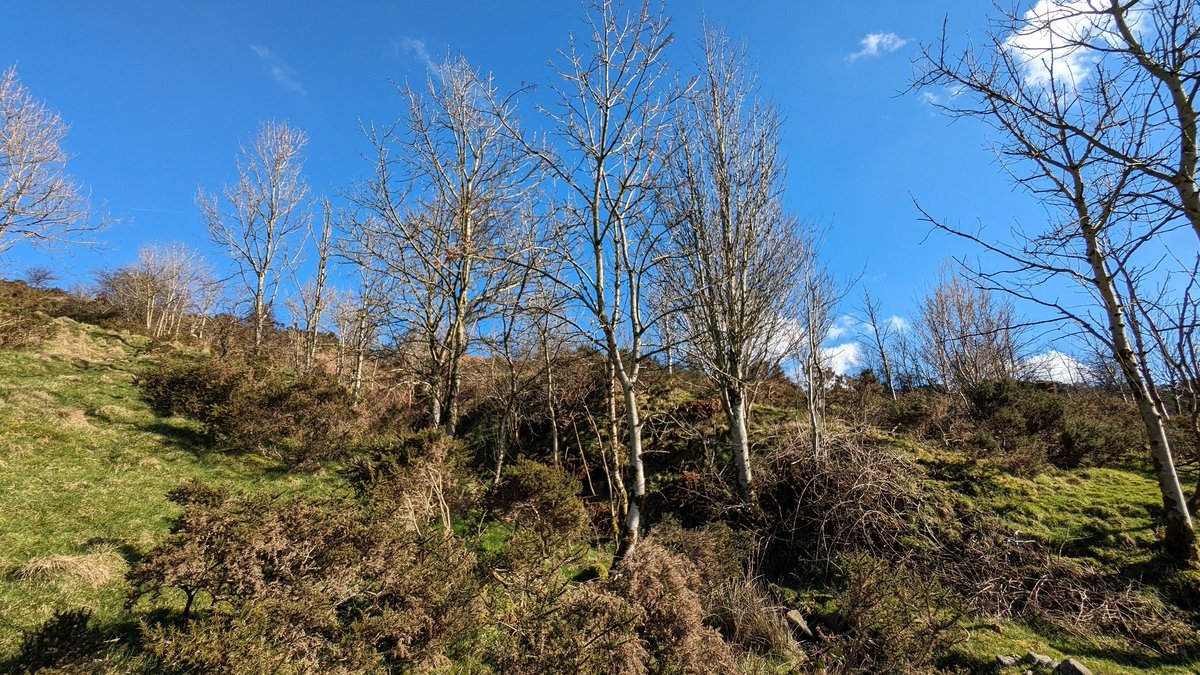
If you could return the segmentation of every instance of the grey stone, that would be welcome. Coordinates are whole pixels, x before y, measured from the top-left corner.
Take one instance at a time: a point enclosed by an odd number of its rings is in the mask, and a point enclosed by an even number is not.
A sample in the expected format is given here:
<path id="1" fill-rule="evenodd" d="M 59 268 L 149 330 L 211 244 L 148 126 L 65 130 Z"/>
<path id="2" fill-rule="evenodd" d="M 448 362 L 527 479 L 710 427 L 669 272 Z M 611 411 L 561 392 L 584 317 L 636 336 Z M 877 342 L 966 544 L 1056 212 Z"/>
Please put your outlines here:
<path id="1" fill-rule="evenodd" d="M 1048 656 L 1032 652 L 1028 652 L 1021 661 L 1041 668 L 1054 670 L 1059 664 L 1059 662 Z"/>
<path id="2" fill-rule="evenodd" d="M 1003 655 L 996 656 L 996 664 L 998 668 L 1006 668 L 1015 666 L 1019 663 L 1019 659 L 1017 656 Z"/>
<path id="3" fill-rule="evenodd" d="M 1082 664 L 1071 658 L 1067 658 L 1058 665 L 1055 672 L 1061 675 L 1092 675 L 1092 671 Z"/>
<path id="4" fill-rule="evenodd" d="M 798 610 L 793 609 L 787 612 L 786 617 L 789 623 L 801 632 L 810 640 L 814 639 L 814 635 L 803 616 Z"/>

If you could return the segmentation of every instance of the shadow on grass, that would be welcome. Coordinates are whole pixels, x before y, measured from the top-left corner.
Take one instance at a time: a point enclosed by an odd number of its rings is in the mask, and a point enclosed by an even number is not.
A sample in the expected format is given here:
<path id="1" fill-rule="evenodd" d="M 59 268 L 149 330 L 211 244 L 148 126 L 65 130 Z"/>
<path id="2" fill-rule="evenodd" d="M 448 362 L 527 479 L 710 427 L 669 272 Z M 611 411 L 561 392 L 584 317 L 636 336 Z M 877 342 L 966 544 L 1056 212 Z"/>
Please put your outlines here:
<path id="1" fill-rule="evenodd" d="M 223 450 L 215 446 L 210 437 L 194 426 L 184 421 L 159 418 L 149 423 L 137 426 L 143 431 L 155 434 L 165 439 L 171 448 L 185 451 L 190 453 L 199 460 L 208 460 L 218 456 L 234 460 L 245 469 L 251 469 L 265 478 L 278 478 L 294 474 L 295 467 L 280 459 L 269 459 L 251 452 Z"/>
<path id="2" fill-rule="evenodd" d="M 126 541 L 110 537 L 92 537 L 85 542 L 85 548 L 90 548 L 96 546 L 107 546 L 113 549 L 131 566 L 137 563 L 144 557 L 143 552 Z"/>
<path id="3" fill-rule="evenodd" d="M 130 618 L 102 622 L 94 617 L 89 609 L 72 609 L 58 612 L 37 628 L 24 632 L 19 650 L 11 656 L 0 661 L 0 673 L 27 673 L 48 671 L 66 673 L 110 672 L 100 662 L 120 661 L 136 655 L 139 648 L 140 628 L 138 620 Z"/>
<path id="4" fill-rule="evenodd" d="M 158 435 L 168 440 L 172 446 L 192 453 L 201 457 L 214 451 L 210 439 L 201 431 L 185 424 L 159 419 L 139 427 L 144 431 Z"/>

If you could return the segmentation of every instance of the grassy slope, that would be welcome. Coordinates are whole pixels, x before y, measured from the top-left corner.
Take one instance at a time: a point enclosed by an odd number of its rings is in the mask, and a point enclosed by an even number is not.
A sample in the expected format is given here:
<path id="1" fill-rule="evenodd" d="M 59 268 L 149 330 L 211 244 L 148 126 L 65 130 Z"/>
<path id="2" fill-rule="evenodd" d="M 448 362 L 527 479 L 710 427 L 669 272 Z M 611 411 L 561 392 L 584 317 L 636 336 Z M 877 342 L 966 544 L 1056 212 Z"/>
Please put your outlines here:
<path id="1" fill-rule="evenodd" d="M 1155 518 L 1162 505 L 1156 482 L 1147 472 L 1112 469 L 1086 469 L 1063 471 L 1051 469 L 1031 480 L 985 470 L 977 475 L 973 491 L 980 507 L 993 511 L 1020 533 L 1047 542 L 1054 551 L 1081 564 L 1142 581 L 1155 593 L 1165 581 L 1165 570 L 1154 562 L 1154 551 L 1162 533 L 1156 530 Z M 961 662 L 980 665 L 993 663 L 997 655 L 1022 655 L 1030 651 L 1060 659 L 1072 656 L 1097 674 L 1138 673 L 1200 673 L 1200 654 L 1190 663 L 1172 662 L 1124 640 L 1067 634 L 1047 627 L 1010 622 L 997 625 L 991 621 L 968 622 L 969 639 L 955 651 Z M 1024 667 L 1003 672 L 1020 673 Z"/>
<path id="2" fill-rule="evenodd" d="M 335 477 L 298 477 L 262 461 L 204 453 L 192 426 L 183 419 L 157 417 L 139 397 L 132 378 L 147 360 L 145 339 L 59 320 L 59 335 L 35 352 L 0 351 L 0 660 L 16 648 L 22 631 L 38 625 L 57 609 L 91 606 L 102 621 L 117 621 L 125 589 L 122 577 L 128 563 L 164 537 L 175 508 L 164 499 L 168 490 L 191 477 L 245 489 L 328 494 L 345 488 Z M 1030 480 L 995 473 L 973 473 L 975 499 L 1025 533 L 1043 539 L 1065 555 L 1137 578 L 1152 573 L 1150 547 L 1156 539 L 1152 518 L 1159 500 L 1153 480 L 1138 472 L 1107 469 L 1049 473 Z M 1099 673 L 1200 673 L 1200 664 L 1165 665 L 1122 641 L 1089 639 L 1016 623 L 996 625 L 989 621 L 969 624 L 970 636 L 956 653 L 962 663 L 989 665 L 996 655 L 1035 651 L 1060 658 L 1071 655 Z M 68 555 L 81 569 L 95 574 L 96 587 L 80 574 L 62 570 L 28 581 L 18 572 L 27 562 Z M 931 455 L 928 450 L 900 442 L 927 463 L 947 465 L 964 461 L 950 454 Z"/>
<path id="3" fill-rule="evenodd" d="M 266 462 L 203 453 L 193 426 L 183 419 L 157 417 L 139 397 L 133 377 L 147 359 L 145 338 L 115 333 L 60 319 L 58 335 L 34 352 L 0 351 L 0 659 L 12 653 L 22 633 L 50 617 L 57 608 L 90 607 L 103 622 L 117 619 L 125 588 L 123 575 L 128 563 L 164 537 L 176 508 L 164 498 L 169 490 L 190 478 L 236 486 L 242 490 L 318 493 L 343 489 L 336 477 L 313 478 L 289 474 Z M 52 569 L 39 575 L 22 574 L 21 567 L 41 559 Z M 70 556 L 74 558 L 46 560 L 50 556 Z"/>

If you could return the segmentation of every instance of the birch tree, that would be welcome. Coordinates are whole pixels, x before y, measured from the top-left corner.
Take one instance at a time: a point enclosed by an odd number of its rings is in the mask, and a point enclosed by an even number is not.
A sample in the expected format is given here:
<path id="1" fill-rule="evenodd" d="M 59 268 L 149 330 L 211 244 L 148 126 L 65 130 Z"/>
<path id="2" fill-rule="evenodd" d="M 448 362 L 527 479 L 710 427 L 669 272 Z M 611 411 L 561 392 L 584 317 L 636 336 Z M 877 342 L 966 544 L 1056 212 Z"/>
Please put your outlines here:
<path id="1" fill-rule="evenodd" d="M 531 164 L 521 145 L 507 131 L 515 125 L 513 105 L 498 98 L 491 76 L 477 73 L 462 57 L 448 58 L 426 81 L 425 89 L 401 88 L 408 112 L 398 127 L 368 132 L 375 154 L 375 174 L 359 186 L 352 199 L 370 214 L 352 233 L 365 257 L 361 261 L 392 281 L 394 314 L 426 347 L 431 368 L 425 383 L 432 423 L 454 436 L 458 425 L 463 359 L 476 337 L 476 326 L 495 312 L 497 299 L 512 283 L 513 271 L 506 261 L 512 248 L 522 245 L 508 238 L 520 216 L 520 210 L 531 183 Z"/>
<path id="2" fill-rule="evenodd" d="M 199 253 L 181 244 L 158 245 L 152 244 L 139 248 L 137 263 L 114 270 L 99 272 L 98 279 L 100 295 L 113 305 L 127 320 L 139 324 L 148 335 L 157 338 L 180 335 L 186 321 L 191 314 L 197 323 L 203 320 L 201 315 L 212 309 L 206 302 L 212 293 L 211 288 L 215 283 L 214 272 Z"/>
<path id="3" fill-rule="evenodd" d="M 314 369 L 322 320 L 328 308 L 327 288 L 328 280 L 328 264 L 334 249 L 332 237 L 335 217 L 333 208 L 328 199 L 321 199 L 322 216 L 320 233 L 310 231 L 309 236 L 313 243 L 317 260 L 314 275 L 308 282 L 302 282 L 297 278 L 293 267 L 293 275 L 296 285 L 298 313 L 304 321 L 302 335 L 303 367 L 306 371 Z"/>
<path id="4" fill-rule="evenodd" d="M 1178 226 L 1179 209 L 1161 199 L 1161 192 L 1146 189 L 1142 165 L 1111 160 L 1116 156 L 1141 157 L 1158 124 L 1156 115 L 1129 115 L 1130 111 L 1150 102 L 1129 97 L 1129 87 L 1102 67 L 1081 71 L 1059 51 L 1034 56 L 1009 46 L 1011 38 L 1029 27 L 1010 24 L 980 47 L 953 57 L 945 41 L 924 53 L 916 85 L 936 94 L 943 87 L 954 87 L 957 95 L 940 104 L 948 114 L 979 119 L 996 131 L 995 148 L 1008 174 L 1048 209 L 1046 224 L 1030 231 L 1019 227 L 1003 239 L 958 227 L 922 212 L 934 226 L 973 242 L 1003 262 L 995 269 L 975 269 L 983 286 L 1012 294 L 1047 308 L 1107 348 L 1116 360 L 1141 417 L 1164 506 L 1167 550 L 1179 557 L 1195 557 L 1193 526 L 1159 407 L 1130 329 L 1130 300 L 1119 282 L 1124 276 L 1138 277 L 1139 255 L 1152 248 L 1159 232 Z M 1082 290 L 1091 301 L 1081 304 L 1052 293 L 1059 280 Z"/>
<path id="5" fill-rule="evenodd" d="M 1022 353 L 1024 349 L 1023 332 L 1016 317 L 1016 309 L 1011 300 L 975 287 L 947 265 L 942 269 L 937 283 L 922 300 L 918 308 L 917 330 L 928 372 L 937 373 L 939 384 L 952 391 L 962 391 L 990 380 L 1017 379 L 1021 374 Z"/>
<path id="6" fill-rule="evenodd" d="M 683 100 L 673 126 L 676 146 L 670 164 L 670 189 L 667 198 L 672 223 L 673 264 L 669 266 L 669 287 L 678 294 L 683 335 L 694 361 L 700 364 L 719 389 L 729 429 L 740 489 L 746 500 L 753 496 L 753 480 L 747 424 L 748 389 L 767 363 L 778 357 L 770 350 L 791 312 L 798 283 L 795 252 L 799 245 L 794 220 L 786 215 L 781 204 L 785 171 L 779 148 L 780 115 L 774 107 L 759 100 L 757 78 L 750 65 L 744 47 L 733 44 L 723 33 L 711 32 L 704 36 L 700 81 Z"/>
<path id="7" fill-rule="evenodd" d="M 834 324 L 840 304 L 850 285 L 840 283 L 822 259 L 820 252 L 820 238 L 816 232 L 805 231 L 791 254 L 795 257 L 798 279 L 796 311 L 792 320 L 793 333 L 786 347 L 798 362 L 806 395 L 807 414 L 811 432 L 811 449 L 815 457 L 822 455 L 825 428 L 825 405 L 831 366 L 829 356 L 823 345 Z"/>
<path id="8" fill-rule="evenodd" d="M 641 370 L 647 358 L 646 339 L 658 317 L 650 314 L 647 299 L 659 272 L 665 231 L 655 219 L 655 196 L 659 186 L 675 88 L 665 81 L 669 75 L 665 52 L 673 40 L 663 8 L 645 1 L 630 9 L 613 0 L 597 0 L 587 5 L 584 36 L 556 54 L 552 105 L 540 109 L 549 124 L 550 146 L 525 144 L 563 191 L 564 197 L 553 238 L 563 273 L 550 275 L 586 318 L 566 317 L 604 354 L 624 400 L 629 463 L 628 500 L 618 559 L 637 545 L 645 501 L 646 478 L 642 455 L 642 421 L 638 389 Z"/>
<path id="9" fill-rule="evenodd" d="M 59 115 L 49 109 L 21 84 L 14 65 L 0 73 L 0 255 L 22 241 L 40 245 L 56 243 L 78 243 L 86 234 L 103 228 L 106 224 L 92 217 L 86 190 L 64 171 L 69 156 L 61 146 L 69 128 Z"/>
<path id="10" fill-rule="evenodd" d="M 862 304 L 859 309 L 867 331 L 863 341 L 867 349 L 871 350 L 884 377 L 883 381 L 892 399 L 897 400 L 896 379 L 894 375 L 893 356 L 893 346 L 899 329 L 892 319 L 883 317 L 879 301 L 871 296 L 869 291 L 864 289 Z"/>
<path id="11" fill-rule="evenodd" d="M 280 276 L 290 267 L 295 252 L 290 248 L 296 235 L 306 229 L 309 223 L 309 188 L 302 174 L 303 165 L 302 152 L 307 142 L 306 135 L 286 122 L 262 122 L 251 146 L 242 148 L 236 161 L 237 179 L 235 183 L 225 186 L 219 195 L 200 191 L 196 200 L 213 242 L 229 251 L 250 296 L 253 331 L 253 353 L 260 356 L 270 309 L 278 293 Z"/>

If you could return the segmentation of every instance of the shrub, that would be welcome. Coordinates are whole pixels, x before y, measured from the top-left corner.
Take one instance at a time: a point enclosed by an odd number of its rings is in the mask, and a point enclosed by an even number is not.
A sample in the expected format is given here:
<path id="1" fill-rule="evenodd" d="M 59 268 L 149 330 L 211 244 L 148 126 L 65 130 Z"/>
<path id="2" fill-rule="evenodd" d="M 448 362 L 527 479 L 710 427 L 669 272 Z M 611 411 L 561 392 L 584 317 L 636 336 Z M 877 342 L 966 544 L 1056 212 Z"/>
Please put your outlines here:
<path id="1" fill-rule="evenodd" d="M 835 600 L 835 616 L 828 620 L 843 631 L 825 647 L 824 659 L 848 672 L 925 673 L 932 671 L 936 657 L 967 637 L 958 625 L 961 614 L 954 595 L 936 583 L 870 556 L 855 555 L 839 559 L 839 565 L 845 570 L 843 587 Z"/>
<path id="2" fill-rule="evenodd" d="M 248 368 L 244 365 L 230 361 L 200 359 L 168 360 L 159 363 L 143 372 L 137 379 L 138 385 L 146 399 L 157 412 L 168 415 L 179 415 L 207 423 L 213 416 L 212 407 L 230 398 L 239 381 L 251 378 Z"/>
<path id="3" fill-rule="evenodd" d="M 582 488 L 576 478 L 560 470 L 523 458 L 504 468 L 501 482 L 493 490 L 489 499 L 492 510 L 502 519 L 514 525 L 516 536 L 529 535 L 535 540 L 540 551 L 545 554 L 564 545 L 578 541 L 588 528 L 590 521 L 589 514 L 578 496 Z"/>
<path id="4" fill-rule="evenodd" d="M 0 349 L 18 350 L 36 347 L 53 335 L 53 326 L 48 318 L 42 314 L 20 309 L 10 309 L 0 306 Z"/>
<path id="5" fill-rule="evenodd" d="M 421 535 L 391 520 L 380 519 L 352 503 L 266 497 L 241 497 L 191 484 L 171 496 L 185 507 L 167 541 L 150 552 L 132 571 L 130 605 L 156 604 L 170 592 L 184 594 L 182 622 L 151 623 L 144 630 L 146 647 L 169 671 L 267 672 L 286 665 L 286 672 L 346 672 L 425 667 L 438 662 L 447 646 L 468 636 L 479 625 L 475 560 L 459 541 L 441 532 Z"/>
<path id="6" fill-rule="evenodd" d="M 707 615 L 697 591 L 700 579 L 695 566 L 685 558 L 671 553 L 648 538 L 622 560 L 618 571 L 609 582 L 610 588 L 634 607 L 639 620 L 637 633 L 643 648 L 649 656 L 649 672 L 689 673 L 736 672 L 737 666 L 733 652 L 717 630 L 703 623 Z"/>
<path id="7" fill-rule="evenodd" d="M 321 672 L 339 674 L 386 672 L 380 656 L 342 631 L 330 607 L 283 600 L 269 599 L 240 606 L 236 612 L 211 613 L 196 621 L 180 625 L 147 625 L 142 639 L 146 651 L 155 658 L 161 670 L 170 673 L 278 673 L 283 675 Z"/>
<path id="8" fill-rule="evenodd" d="M 342 472 L 361 498 L 378 512 L 392 514 L 414 531 L 422 531 L 436 521 L 445 532 L 456 518 L 464 516 L 478 501 L 479 486 L 467 470 L 464 449 L 460 442 L 448 437 L 438 428 L 386 439 L 377 438 L 352 444 L 347 451 L 349 458 Z"/>
<path id="9" fill-rule="evenodd" d="M 499 605 L 492 610 L 496 618 L 496 634 L 480 647 L 484 653 L 481 658 L 497 672 L 519 675 L 537 675 L 543 673 L 574 673 L 580 675 L 646 675 L 648 655 L 635 630 L 640 616 L 631 603 L 596 581 L 575 587 L 563 585 L 553 570 L 544 570 L 533 576 L 525 576 L 533 570 L 526 568 L 519 578 L 511 579 Z"/>
<path id="10" fill-rule="evenodd" d="M 274 374 L 267 374 L 239 380 L 225 401 L 218 402 L 211 408 L 211 417 L 207 422 L 216 443 L 223 448 L 272 456 L 281 456 L 295 464 L 324 460 L 338 456 L 354 433 L 359 422 L 350 393 L 326 376 L 313 374 L 295 378 Z"/>
<path id="11" fill-rule="evenodd" d="M 956 436 L 963 419 L 962 399 L 939 389 L 930 387 L 902 393 L 897 400 L 885 400 L 883 417 L 886 425 L 896 431 L 902 431 L 918 439 L 935 439 L 945 442 Z"/>
<path id="12" fill-rule="evenodd" d="M 243 363 L 203 359 L 165 361 L 145 372 L 138 380 L 141 389 L 153 407 L 161 413 L 181 415 L 202 423 L 208 436 L 222 450 L 249 452 L 285 459 L 295 464 L 332 458 L 338 455 L 359 427 L 360 421 L 349 392 L 326 376 L 317 374 L 296 377 L 255 369 Z"/>

